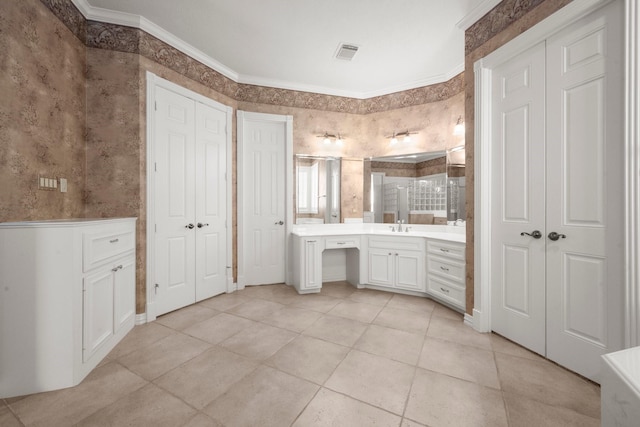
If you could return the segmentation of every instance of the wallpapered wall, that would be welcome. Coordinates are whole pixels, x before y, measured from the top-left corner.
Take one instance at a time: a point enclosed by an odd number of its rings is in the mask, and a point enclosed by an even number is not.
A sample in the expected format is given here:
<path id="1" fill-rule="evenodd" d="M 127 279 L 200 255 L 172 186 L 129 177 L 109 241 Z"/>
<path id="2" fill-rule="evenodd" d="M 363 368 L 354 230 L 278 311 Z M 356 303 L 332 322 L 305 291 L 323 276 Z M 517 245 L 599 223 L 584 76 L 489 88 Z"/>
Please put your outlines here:
<path id="1" fill-rule="evenodd" d="M 466 73 L 441 84 L 364 100 L 237 84 L 140 30 L 85 20 L 69 0 L 25 0 L 4 4 L 0 22 L 0 49 L 11 54 L 1 63 L 0 88 L 6 96 L 0 108 L 0 174 L 3 184 L 0 190 L 0 221 L 118 215 L 138 217 L 138 259 L 137 312 L 143 312 L 145 305 L 145 214 L 146 145 L 145 69 L 234 108 L 252 111 L 294 115 L 294 152 L 321 155 L 336 154 L 318 146 L 315 135 L 327 131 L 344 133 L 347 139 L 341 155 L 349 157 L 378 156 L 452 147 L 461 143 L 452 138 L 451 131 L 458 115 L 473 115 L 473 60 L 489 52 L 559 8 L 567 0 L 506 0 L 466 32 Z M 33 182 L 39 172 L 69 179 L 69 193 L 37 191 Z M 385 135 L 405 129 L 422 131 L 413 146 L 391 149 Z M 473 296 L 473 230 L 468 228 L 468 295 Z M 233 232 L 237 236 L 235 190 L 236 176 L 234 117 L 233 178 L 234 205 Z M 472 120 L 467 119 L 467 162 L 472 165 Z M 473 193 L 467 196 L 469 219 L 473 218 Z M 467 179 L 472 178 L 473 168 L 467 167 Z M 468 298 L 467 310 L 471 312 L 473 300 Z"/>
<path id="2" fill-rule="evenodd" d="M 85 188 L 85 88 L 84 83 L 85 61 L 85 48 L 82 42 L 72 35 L 64 24 L 51 16 L 50 12 L 37 1 L 7 1 L 2 3 L 0 18 L 0 91 L 2 98 L 0 105 L 0 221 L 81 217 L 84 211 L 83 195 Z M 51 178 L 67 178 L 69 192 L 37 190 L 38 174 Z"/>

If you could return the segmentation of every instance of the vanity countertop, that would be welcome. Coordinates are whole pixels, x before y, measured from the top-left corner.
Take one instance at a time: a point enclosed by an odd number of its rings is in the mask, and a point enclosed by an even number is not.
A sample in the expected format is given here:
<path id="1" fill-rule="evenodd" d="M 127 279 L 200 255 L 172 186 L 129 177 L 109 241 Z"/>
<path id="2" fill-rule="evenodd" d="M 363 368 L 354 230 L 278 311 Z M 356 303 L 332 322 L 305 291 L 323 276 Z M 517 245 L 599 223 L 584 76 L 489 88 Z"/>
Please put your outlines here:
<path id="1" fill-rule="evenodd" d="M 397 227 L 397 225 L 388 224 L 366 223 L 354 223 L 350 224 L 314 224 L 294 225 L 292 234 L 302 237 L 317 236 L 368 235 L 385 235 L 395 237 L 421 237 L 462 243 L 466 243 L 466 232 L 465 227 L 445 225 L 408 225 L 411 231 L 407 232 L 391 231 L 391 227 Z M 403 228 L 407 226 L 403 223 Z"/>

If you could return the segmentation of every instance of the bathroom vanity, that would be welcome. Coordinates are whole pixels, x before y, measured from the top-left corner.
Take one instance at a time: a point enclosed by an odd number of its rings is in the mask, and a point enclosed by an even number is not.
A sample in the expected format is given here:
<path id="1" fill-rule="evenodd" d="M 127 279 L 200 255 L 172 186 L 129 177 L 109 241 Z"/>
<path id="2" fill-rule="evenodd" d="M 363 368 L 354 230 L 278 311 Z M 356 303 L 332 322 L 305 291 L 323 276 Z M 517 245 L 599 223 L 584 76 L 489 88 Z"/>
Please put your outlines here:
<path id="1" fill-rule="evenodd" d="M 387 224 L 335 224 L 313 225 L 295 225 L 291 236 L 293 247 L 292 256 L 293 272 L 292 283 L 300 294 L 321 292 L 323 277 L 323 259 L 330 250 L 341 250 L 345 252 L 344 278 L 357 288 L 369 288 L 430 297 L 461 311 L 465 310 L 465 227 L 426 225 L 410 225 L 408 231 L 399 231 Z"/>
<path id="2" fill-rule="evenodd" d="M 135 253 L 135 218 L 43 221 L 0 223 L 0 399 L 73 386 L 81 382 L 88 374 L 134 326 L 136 262 Z"/>

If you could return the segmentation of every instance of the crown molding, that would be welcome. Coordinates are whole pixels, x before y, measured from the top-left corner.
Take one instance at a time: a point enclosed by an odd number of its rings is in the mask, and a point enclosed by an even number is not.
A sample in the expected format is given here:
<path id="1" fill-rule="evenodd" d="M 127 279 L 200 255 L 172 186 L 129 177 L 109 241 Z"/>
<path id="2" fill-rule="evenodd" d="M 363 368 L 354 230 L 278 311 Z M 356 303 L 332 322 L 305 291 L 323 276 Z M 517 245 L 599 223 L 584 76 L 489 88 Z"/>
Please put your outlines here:
<path id="1" fill-rule="evenodd" d="M 175 48 L 187 55 L 236 82 L 239 82 L 239 74 L 204 53 L 151 21 L 142 16 L 128 13 L 114 11 L 102 8 L 92 6 L 85 0 L 71 0 L 74 4 L 87 20 L 91 20 L 106 23 L 126 26 L 136 28 L 142 30 Z"/>
<path id="2" fill-rule="evenodd" d="M 428 77 L 394 86 L 367 92 L 359 92 L 300 83 L 240 74 L 214 59 L 143 16 L 110 10 L 90 5 L 86 0 L 71 0 L 83 16 L 88 20 L 136 28 L 146 32 L 223 75 L 237 83 L 281 89 L 306 92 L 357 99 L 361 100 L 446 82 L 460 73 L 464 71 L 464 63 L 460 64 L 447 73 Z M 482 3 L 493 2 L 497 0 L 486 0 Z"/>
<path id="3" fill-rule="evenodd" d="M 464 31 L 465 31 L 469 28 L 480 19 L 501 2 L 501 0 L 484 0 L 475 7 L 456 24 L 456 27 Z"/>

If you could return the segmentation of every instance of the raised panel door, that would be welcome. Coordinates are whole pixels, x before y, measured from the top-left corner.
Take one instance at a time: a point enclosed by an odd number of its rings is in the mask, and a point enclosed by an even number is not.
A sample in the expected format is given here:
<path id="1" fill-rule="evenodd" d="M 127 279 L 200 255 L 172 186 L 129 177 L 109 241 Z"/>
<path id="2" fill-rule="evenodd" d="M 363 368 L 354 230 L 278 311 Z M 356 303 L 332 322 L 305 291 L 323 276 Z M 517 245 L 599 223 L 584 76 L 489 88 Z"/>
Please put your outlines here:
<path id="1" fill-rule="evenodd" d="M 114 271 L 108 268 L 84 277 L 83 284 L 83 362 L 88 361 L 97 350 L 114 335 Z"/>

